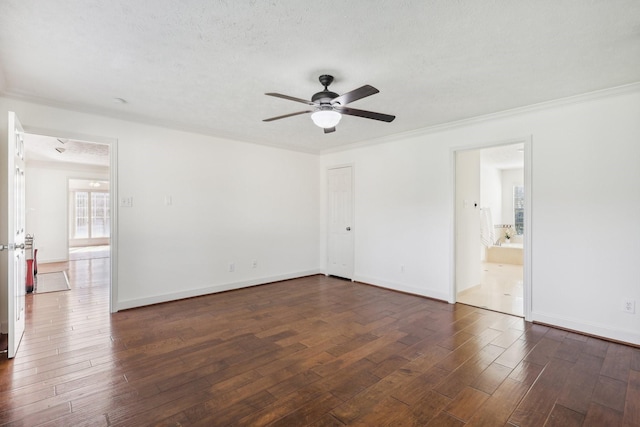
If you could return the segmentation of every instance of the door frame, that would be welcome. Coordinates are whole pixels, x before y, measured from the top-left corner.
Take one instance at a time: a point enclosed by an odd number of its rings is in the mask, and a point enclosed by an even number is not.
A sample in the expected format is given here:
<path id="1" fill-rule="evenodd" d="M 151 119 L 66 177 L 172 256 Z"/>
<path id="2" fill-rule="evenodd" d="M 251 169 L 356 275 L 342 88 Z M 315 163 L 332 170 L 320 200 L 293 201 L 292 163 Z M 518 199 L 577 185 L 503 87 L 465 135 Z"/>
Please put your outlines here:
<path id="1" fill-rule="evenodd" d="M 81 134 L 62 130 L 53 130 L 40 128 L 23 124 L 25 133 L 32 134 L 52 136 L 63 138 L 72 139 L 108 145 L 110 158 L 109 171 L 110 187 L 109 191 L 110 205 L 110 273 L 109 296 L 109 312 L 114 313 L 118 311 L 118 246 L 118 170 L 117 166 L 118 152 L 118 140 L 115 138 L 92 135 Z"/>
<path id="2" fill-rule="evenodd" d="M 533 195 L 532 174 L 533 164 L 532 153 L 533 137 L 530 135 L 525 137 L 498 141 L 489 141 L 456 146 L 450 149 L 450 177 L 452 185 L 450 191 L 451 210 L 450 215 L 452 219 L 450 229 L 450 276 L 449 303 L 456 303 L 456 202 L 456 152 L 481 149 L 507 145 L 524 144 L 524 183 L 525 193 L 523 255 L 523 312 L 525 321 L 532 321 L 532 223 L 532 205 Z"/>

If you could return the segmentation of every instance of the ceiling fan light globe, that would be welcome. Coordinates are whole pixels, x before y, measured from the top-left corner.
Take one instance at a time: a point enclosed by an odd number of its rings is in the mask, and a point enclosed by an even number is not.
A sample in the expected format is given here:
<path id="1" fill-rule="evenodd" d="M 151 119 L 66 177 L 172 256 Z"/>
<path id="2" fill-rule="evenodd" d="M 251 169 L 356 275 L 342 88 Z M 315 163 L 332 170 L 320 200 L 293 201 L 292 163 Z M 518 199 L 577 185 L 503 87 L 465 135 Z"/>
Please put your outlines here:
<path id="1" fill-rule="evenodd" d="M 330 110 L 320 110 L 312 113 L 311 118 L 313 120 L 314 124 L 322 128 L 332 128 L 336 126 L 339 122 L 342 116 L 339 112 Z"/>

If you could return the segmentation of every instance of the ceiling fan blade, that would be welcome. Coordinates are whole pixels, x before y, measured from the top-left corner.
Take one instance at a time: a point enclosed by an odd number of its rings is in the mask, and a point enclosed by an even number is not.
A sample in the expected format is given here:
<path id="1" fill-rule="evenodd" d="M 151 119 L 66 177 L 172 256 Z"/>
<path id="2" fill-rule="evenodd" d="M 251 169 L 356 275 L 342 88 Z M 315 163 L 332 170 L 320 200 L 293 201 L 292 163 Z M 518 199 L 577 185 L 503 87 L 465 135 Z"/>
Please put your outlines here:
<path id="1" fill-rule="evenodd" d="M 265 122 L 268 122 L 285 118 L 303 114 L 311 113 L 314 111 L 310 110 L 306 110 L 308 111 L 302 111 L 288 114 L 274 117 L 262 120 Z"/>
<path id="2" fill-rule="evenodd" d="M 335 126 L 330 128 L 324 128 L 324 132 L 325 134 L 335 132 L 336 130 Z"/>
<path id="3" fill-rule="evenodd" d="M 265 95 L 272 96 L 297 102 L 303 103 L 309 105 L 315 105 L 315 103 L 311 101 L 282 94 L 276 93 L 265 93 Z"/>
<path id="4" fill-rule="evenodd" d="M 361 87 L 352 91 L 346 93 L 337 97 L 332 100 L 332 104 L 337 104 L 344 105 L 374 94 L 379 93 L 379 90 L 369 85 L 365 85 Z"/>
<path id="5" fill-rule="evenodd" d="M 361 117 L 371 119 L 387 122 L 392 122 L 395 118 L 395 116 L 385 114 L 356 109 L 345 107 L 334 107 L 334 110 L 339 112 L 343 114 Z"/>

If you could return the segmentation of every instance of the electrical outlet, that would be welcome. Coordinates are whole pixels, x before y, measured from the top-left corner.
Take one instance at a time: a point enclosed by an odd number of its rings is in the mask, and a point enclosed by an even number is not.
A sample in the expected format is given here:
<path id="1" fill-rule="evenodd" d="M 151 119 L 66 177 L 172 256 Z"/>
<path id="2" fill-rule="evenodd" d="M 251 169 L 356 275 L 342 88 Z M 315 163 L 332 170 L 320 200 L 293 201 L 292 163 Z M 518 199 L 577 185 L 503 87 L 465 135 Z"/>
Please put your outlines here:
<path id="1" fill-rule="evenodd" d="M 230 264 L 229 262 L 228 268 L 228 272 L 235 272 L 235 263 L 231 262 Z"/>
<path id="2" fill-rule="evenodd" d="M 635 300 L 629 299 L 625 299 L 624 302 L 623 307 L 623 311 L 629 314 L 635 314 Z"/>
<path id="3" fill-rule="evenodd" d="M 120 206 L 123 207 L 132 207 L 133 205 L 133 197 L 122 197 L 120 200 Z"/>
<path id="4" fill-rule="evenodd" d="M 253 260 L 252 263 L 252 268 L 255 269 L 257 268 L 258 264 L 257 260 Z"/>

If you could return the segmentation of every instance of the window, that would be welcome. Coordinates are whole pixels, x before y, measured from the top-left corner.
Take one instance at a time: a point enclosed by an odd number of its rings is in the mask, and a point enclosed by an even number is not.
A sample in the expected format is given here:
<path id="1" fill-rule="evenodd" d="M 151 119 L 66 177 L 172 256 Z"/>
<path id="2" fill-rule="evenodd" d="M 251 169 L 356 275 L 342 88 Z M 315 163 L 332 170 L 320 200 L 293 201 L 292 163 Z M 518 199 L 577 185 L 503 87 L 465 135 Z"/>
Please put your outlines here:
<path id="1" fill-rule="evenodd" d="M 97 238 L 100 237 L 109 237 L 110 231 L 109 198 L 109 194 L 104 192 L 91 192 L 91 237 Z"/>
<path id="2" fill-rule="evenodd" d="M 110 237 L 110 219 L 109 192 L 76 191 L 73 196 L 74 204 L 74 225 L 71 238 L 78 239 Z"/>
<path id="3" fill-rule="evenodd" d="M 517 234 L 522 236 L 524 229 L 524 186 L 514 186 L 513 191 L 514 220 L 515 229 Z"/>

